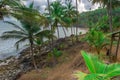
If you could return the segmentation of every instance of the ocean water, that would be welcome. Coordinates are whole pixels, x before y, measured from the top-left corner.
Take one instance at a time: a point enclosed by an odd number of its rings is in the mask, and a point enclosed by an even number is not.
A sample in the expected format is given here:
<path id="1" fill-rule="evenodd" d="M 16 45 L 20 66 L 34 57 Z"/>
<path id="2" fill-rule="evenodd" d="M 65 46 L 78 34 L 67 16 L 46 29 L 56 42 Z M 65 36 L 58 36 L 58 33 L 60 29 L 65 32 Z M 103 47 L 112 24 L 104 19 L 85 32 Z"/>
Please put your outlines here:
<path id="1" fill-rule="evenodd" d="M 14 39 L 4 40 L 0 39 L 0 59 L 3 59 L 7 57 L 15 55 L 15 56 L 18 55 L 19 52 L 25 48 L 25 46 L 23 45 L 28 44 L 28 41 L 26 41 L 20 45 L 20 49 L 18 50 L 16 50 L 16 47 L 14 45 L 17 40 L 18 39 Z M 15 28 L 13 27 L 14 26 L 7 23 L 2 22 L 4 21 L 0 21 L 0 35 L 1 37 L 2 33 L 6 31 L 15 30 Z M 65 37 L 62 27 L 59 27 L 60 37 L 61 38 Z M 78 35 L 81 31 L 83 34 L 86 33 L 87 30 L 82 28 L 78 28 Z M 69 36 L 71 35 L 71 28 L 67 28 L 67 30 L 65 30 L 68 37 Z M 73 28 L 73 32 L 76 33 L 75 31 L 77 31 L 75 29 L 77 28 Z M 19 25 L 20 25 L 20 23 L 15 21 L 14 22 Z M 57 37 L 57 31 L 56 29 L 55 34 Z"/>

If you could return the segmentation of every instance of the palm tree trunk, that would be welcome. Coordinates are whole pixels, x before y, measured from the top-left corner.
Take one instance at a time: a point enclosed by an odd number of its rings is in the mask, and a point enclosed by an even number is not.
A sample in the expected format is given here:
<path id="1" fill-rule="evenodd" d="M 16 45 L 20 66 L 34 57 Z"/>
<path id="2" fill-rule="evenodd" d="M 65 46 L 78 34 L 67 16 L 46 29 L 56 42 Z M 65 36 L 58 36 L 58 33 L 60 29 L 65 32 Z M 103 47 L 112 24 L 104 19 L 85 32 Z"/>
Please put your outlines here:
<path id="1" fill-rule="evenodd" d="M 58 24 L 56 19 L 55 22 L 55 26 L 57 29 L 58 40 L 60 37 Z"/>
<path id="2" fill-rule="evenodd" d="M 113 32 L 113 30 L 112 26 L 113 28 L 112 23 L 112 4 L 111 0 L 109 0 L 107 7 L 107 9 L 109 20 L 109 24 L 110 32 Z"/>
<path id="3" fill-rule="evenodd" d="M 34 56 L 33 47 L 33 42 L 30 38 L 29 43 L 30 41 L 30 52 L 33 64 L 34 67 L 37 72 L 38 70 Z"/>
<path id="4" fill-rule="evenodd" d="M 49 0 L 47 0 L 48 5 L 49 15 L 50 13 L 50 5 Z"/>
<path id="5" fill-rule="evenodd" d="M 64 27 L 62 27 L 65 37 L 67 37 Z"/>
<path id="6" fill-rule="evenodd" d="M 119 32 L 119 37 L 117 45 L 117 46 L 115 57 L 117 61 L 118 49 L 119 51 L 120 39 L 120 34 Z"/>
<path id="7" fill-rule="evenodd" d="M 57 28 L 58 40 L 60 38 L 59 29 L 58 25 Z"/>
<path id="8" fill-rule="evenodd" d="M 51 15 L 50 8 L 50 4 L 49 0 L 47 0 L 48 5 L 49 15 Z M 53 46 L 53 37 L 51 38 L 51 42 L 50 45 L 52 46 L 50 46 L 52 50 Z M 50 27 L 51 33 L 53 31 L 51 23 L 50 22 Z"/>
<path id="9" fill-rule="evenodd" d="M 74 35 L 76 35 L 76 28 L 74 28 Z"/>
<path id="10" fill-rule="evenodd" d="M 112 4 L 111 0 L 108 0 L 107 11 L 107 12 L 109 19 L 109 24 L 110 32 L 113 32 L 112 23 Z M 112 49 L 112 44 L 110 46 L 110 52 L 108 53 L 110 53 L 109 57 L 111 55 Z M 113 37 L 111 35 L 111 43 L 114 43 L 113 42 L 113 38 L 112 40 Z"/>
<path id="11" fill-rule="evenodd" d="M 71 25 L 71 34 L 72 40 L 72 44 L 74 44 L 73 38 L 74 34 L 73 33 L 73 29 Z"/>
<path id="12" fill-rule="evenodd" d="M 71 28 L 71 35 L 73 35 L 72 25 Z"/>
<path id="13" fill-rule="evenodd" d="M 78 33 L 77 35 L 78 31 L 78 13 L 77 13 L 76 12 L 77 17 L 76 28 L 76 41 L 78 41 Z M 78 12 L 78 5 L 78 1 L 76 0 L 76 11 Z"/>

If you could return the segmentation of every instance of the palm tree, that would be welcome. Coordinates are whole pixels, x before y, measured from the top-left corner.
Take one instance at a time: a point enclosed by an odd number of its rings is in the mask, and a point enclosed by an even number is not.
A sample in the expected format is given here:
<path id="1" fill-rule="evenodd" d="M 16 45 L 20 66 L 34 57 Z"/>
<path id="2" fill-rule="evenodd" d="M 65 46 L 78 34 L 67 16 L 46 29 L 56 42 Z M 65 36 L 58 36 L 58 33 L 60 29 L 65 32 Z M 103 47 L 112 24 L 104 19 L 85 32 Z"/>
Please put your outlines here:
<path id="1" fill-rule="evenodd" d="M 76 16 L 76 12 L 75 8 L 76 10 L 75 6 L 72 5 L 72 0 L 66 0 L 65 5 L 65 14 L 66 12 L 65 17 L 68 17 L 70 19 L 70 23 L 67 24 L 71 27 L 71 34 L 73 34 L 73 29 L 72 31 L 73 28 L 72 27 L 75 22 L 75 20 L 74 22 Z M 73 42 L 73 37 L 72 39 L 72 44 Z"/>
<path id="2" fill-rule="evenodd" d="M 20 39 L 14 44 L 18 47 L 20 43 L 25 41 L 28 40 L 30 45 L 30 51 L 31 57 L 33 61 L 33 64 L 36 70 L 37 70 L 37 66 L 34 58 L 33 47 L 35 39 L 43 39 L 43 37 L 49 37 L 51 35 L 51 31 L 50 30 L 46 30 L 40 31 L 40 27 L 39 26 L 43 25 L 45 20 L 43 19 L 45 19 L 44 16 L 40 15 L 39 11 L 38 11 L 34 9 L 33 8 L 33 3 L 32 3 L 28 6 L 30 7 L 22 6 L 16 6 L 16 8 L 13 8 L 12 15 L 18 19 L 22 25 L 21 27 L 13 23 L 9 22 L 7 22 L 13 25 L 14 25 L 15 28 L 19 30 L 8 31 L 4 32 L 2 36 L 0 37 L 3 39 L 15 38 Z"/>
<path id="3" fill-rule="evenodd" d="M 48 15 L 51 16 L 50 9 L 50 4 L 49 0 L 47 0 L 48 8 L 48 13 L 49 11 Z M 53 28 L 52 27 L 51 22 L 49 22 L 50 26 L 51 32 L 53 32 Z M 53 38 L 51 38 L 51 43 L 50 43 L 51 45 L 52 43 L 51 48 L 53 47 Z"/>
<path id="4" fill-rule="evenodd" d="M 51 24 L 53 28 L 53 31 L 56 27 L 57 29 L 58 38 L 60 38 L 59 27 L 58 29 L 58 24 L 64 24 L 64 21 L 62 20 L 64 16 L 63 12 L 64 14 L 63 9 L 64 9 L 60 2 L 61 1 L 54 1 L 54 2 L 50 4 L 50 16 L 49 17 L 51 21 Z"/>
<path id="5" fill-rule="evenodd" d="M 109 23 L 110 31 L 113 32 L 112 25 L 112 9 L 120 5 L 120 1 L 118 0 L 90 0 L 88 1 L 92 1 L 93 4 L 98 3 L 102 4 L 104 8 L 106 6 L 108 17 L 109 15 Z"/>
<path id="6" fill-rule="evenodd" d="M 27 40 L 29 41 L 30 47 L 30 52 L 33 62 L 35 68 L 37 71 L 37 66 L 35 62 L 33 50 L 34 41 L 37 39 L 43 39 L 45 37 L 49 37 L 51 35 L 51 31 L 49 30 L 45 30 L 41 31 L 39 26 L 37 25 L 32 26 L 34 25 L 30 25 L 26 22 L 21 21 L 22 26 L 21 27 L 13 23 L 9 22 L 7 23 L 14 25 L 14 26 L 17 30 L 8 31 L 4 32 L 2 36 L 1 37 L 2 39 L 6 39 L 15 38 L 19 39 L 15 44 L 18 49 L 19 45 L 19 44 Z"/>

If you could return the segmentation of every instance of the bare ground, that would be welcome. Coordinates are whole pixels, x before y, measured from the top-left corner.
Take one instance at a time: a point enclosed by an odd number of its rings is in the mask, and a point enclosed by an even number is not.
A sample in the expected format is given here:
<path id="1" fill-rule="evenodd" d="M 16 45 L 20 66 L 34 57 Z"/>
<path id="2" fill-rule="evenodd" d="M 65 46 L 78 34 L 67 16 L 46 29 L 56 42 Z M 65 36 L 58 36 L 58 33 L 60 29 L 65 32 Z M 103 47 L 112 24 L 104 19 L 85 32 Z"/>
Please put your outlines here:
<path id="1" fill-rule="evenodd" d="M 76 71 L 80 70 L 78 71 L 88 72 L 87 67 L 86 69 L 85 63 L 80 53 L 81 50 L 84 50 L 88 52 L 96 53 L 95 49 L 94 49 L 89 46 L 88 45 L 87 43 L 83 42 L 77 42 L 77 43 L 71 46 L 69 46 L 63 50 L 61 51 L 63 51 L 63 55 L 58 59 L 58 64 L 56 66 L 50 67 L 46 67 L 39 70 L 39 72 L 37 72 L 33 70 L 29 72 L 28 72 L 20 77 L 18 80 L 76 80 L 75 76 L 73 75 Z M 106 50 L 104 49 L 103 48 L 102 53 L 106 53 Z M 120 61 L 120 54 L 118 54 L 118 61 Z M 106 58 L 105 55 L 106 54 L 101 55 L 105 58 Z M 113 53 L 115 50 L 115 48 L 113 48 Z M 119 51 L 118 53 L 120 53 L 120 48 Z"/>

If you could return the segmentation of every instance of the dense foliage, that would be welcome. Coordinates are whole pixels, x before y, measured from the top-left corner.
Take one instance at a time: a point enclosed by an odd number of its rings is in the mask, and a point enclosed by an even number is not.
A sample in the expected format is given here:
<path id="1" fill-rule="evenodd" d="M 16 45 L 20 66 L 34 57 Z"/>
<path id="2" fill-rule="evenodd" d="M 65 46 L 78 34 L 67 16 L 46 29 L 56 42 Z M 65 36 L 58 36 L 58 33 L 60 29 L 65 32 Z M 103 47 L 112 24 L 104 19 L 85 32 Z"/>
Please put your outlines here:
<path id="1" fill-rule="evenodd" d="M 106 9 L 98 9 L 98 10 L 86 12 L 81 13 L 80 15 L 80 19 L 79 24 L 80 22 L 82 26 L 88 27 L 92 28 L 90 27 L 96 27 L 96 25 L 101 24 L 99 26 L 106 28 L 107 28 L 108 31 L 109 27 L 108 18 L 106 14 L 107 14 L 107 13 Z M 113 26 L 114 28 L 118 28 L 120 24 L 119 21 L 120 23 L 120 14 L 119 16 L 120 12 L 120 8 L 116 8 L 112 11 L 113 19 Z"/>

